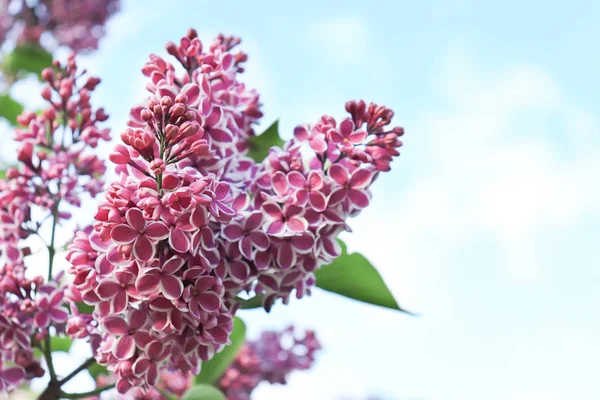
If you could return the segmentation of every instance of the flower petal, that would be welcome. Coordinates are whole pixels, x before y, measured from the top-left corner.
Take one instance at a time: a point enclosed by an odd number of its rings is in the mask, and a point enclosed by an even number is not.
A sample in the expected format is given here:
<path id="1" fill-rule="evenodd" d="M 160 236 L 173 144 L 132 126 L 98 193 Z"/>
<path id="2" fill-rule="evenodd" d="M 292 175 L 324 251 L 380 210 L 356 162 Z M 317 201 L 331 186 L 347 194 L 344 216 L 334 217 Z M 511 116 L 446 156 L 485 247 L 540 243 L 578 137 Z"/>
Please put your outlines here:
<path id="1" fill-rule="evenodd" d="M 118 244 L 124 245 L 129 244 L 135 240 L 139 235 L 139 233 L 128 225 L 124 224 L 119 224 L 112 228 L 110 235 L 113 240 Z"/>
<path id="2" fill-rule="evenodd" d="M 160 222 L 152 222 L 145 228 L 144 232 L 145 236 L 155 240 L 162 240 L 167 238 L 169 234 L 169 229 L 164 223 Z"/>
<path id="3" fill-rule="evenodd" d="M 307 253 L 311 251 L 315 243 L 315 239 L 313 235 L 309 233 L 298 236 L 292 237 L 291 242 L 294 248 L 299 252 L 303 253 Z"/>
<path id="4" fill-rule="evenodd" d="M 40 328 L 45 328 L 49 325 L 50 321 L 49 314 L 45 311 L 39 311 L 39 312 L 35 314 L 34 319 L 35 325 Z"/>
<path id="5" fill-rule="evenodd" d="M 249 237 L 251 240 L 253 244 L 258 250 L 262 251 L 266 250 L 269 246 L 270 244 L 268 236 L 262 232 L 258 231 L 250 233 Z"/>
<path id="6" fill-rule="evenodd" d="M 147 321 L 148 319 L 148 314 L 145 312 L 141 310 L 135 310 L 131 313 L 130 317 L 130 321 L 129 326 L 132 329 L 137 330 L 143 327 Z"/>
<path id="7" fill-rule="evenodd" d="M 198 304 L 204 311 L 209 312 L 214 312 L 218 311 L 221 305 L 221 300 L 219 296 L 215 293 L 211 292 L 207 292 L 203 293 L 198 293 Z"/>
<path id="8" fill-rule="evenodd" d="M 291 246 L 287 245 L 283 245 L 279 250 L 277 256 L 277 261 L 279 265 L 282 269 L 288 269 L 292 267 L 295 263 L 296 257 L 295 252 L 293 251 Z"/>
<path id="9" fill-rule="evenodd" d="M 149 274 L 144 274 L 138 277 L 136 281 L 136 287 L 139 292 L 143 294 L 150 294 L 158 292 L 159 281 L 160 281 L 158 274 L 154 273 L 147 273 Z"/>
<path id="10" fill-rule="evenodd" d="M 354 144 L 359 144 L 363 142 L 367 136 L 367 132 L 363 130 L 359 130 L 352 132 L 348 137 L 349 142 L 350 142 Z"/>
<path id="11" fill-rule="evenodd" d="M 114 297 L 122 288 L 119 283 L 111 280 L 102 280 L 98 285 L 96 291 L 99 297 L 103 300 L 108 300 Z"/>
<path id="12" fill-rule="evenodd" d="M 122 312 L 126 309 L 128 302 L 127 292 L 124 290 L 120 290 L 113 298 L 111 304 L 112 309 L 111 312 L 115 314 L 118 314 Z"/>
<path id="13" fill-rule="evenodd" d="M 289 218 L 286 224 L 288 229 L 293 232 L 298 232 L 296 233 L 304 232 L 308 228 L 308 224 L 306 220 L 304 218 L 298 217 L 292 217 L 294 218 Z"/>
<path id="14" fill-rule="evenodd" d="M 284 232 L 285 227 L 285 223 L 281 222 L 283 221 L 275 220 L 277 221 L 271 221 L 264 225 L 264 229 L 267 234 L 272 235 L 278 235 Z"/>
<path id="15" fill-rule="evenodd" d="M 168 274 L 173 274 L 180 270 L 180 269 L 185 263 L 185 259 L 179 256 L 174 256 L 165 262 L 162 268 L 163 273 Z"/>
<path id="16" fill-rule="evenodd" d="M 349 182 L 351 188 L 356 189 L 360 189 L 364 188 L 370 184 L 372 177 L 372 172 L 364 168 L 359 168 L 353 172 Z"/>
<path id="17" fill-rule="evenodd" d="M 181 88 L 180 94 L 185 94 L 188 98 L 186 104 L 190 107 L 196 108 L 199 104 L 200 93 L 200 89 L 198 85 L 192 83 L 188 83 Z"/>
<path id="18" fill-rule="evenodd" d="M 262 223 L 263 219 L 263 216 L 261 212 L 255 211 L 250 214 L 246 220 L 244 226 L 244 230 L 248 232 L 250 232 L 254 231 L 259 228 L 259 227 Z"/>
<path id="19" fill-rule="evenodd" d="M 211 137 L 217 146 L 231 143 L 233 141 L 233 137 L 231 133 L 226 129 L 216 128 L 212 128 L 208 131 Z"/>
<path id="20" fill-rule="evenodd" d="M 163 275 L 160 280 L 160 287 L 161 291 L 166 298 L 171 300 L 175 300 L 181 297 L 183 290 L 183 285 L 182 281 L 178 278 L 172 275 Z"/>
<path id="21" fill-rule="evenodd" d="M 127 334 L 129 327 L 125 320 L 120 317 L 116 316 L 108 316 L 103 319 L 103 324 L 106 330 L 113 334 L 118 335 L 123 335 Z"/>
<path id="22" fill-rule="evenodd" d="M 241 261 L 232 261 L 229 265 L 229 269 L 230 275 L 234 278 L 239 281 L 244 281 L 248 278 L 250 271 L 249 266 L 245 262 Z"/>
<path id="23" fill-rule="evenodd" d="M 313 191 L 308 195 L 309 202 L 312 208 L 319 212 L 321 212 L 325 210 L 327 206 L 327 200 L 325 196 L 322 192 L 314 191 Z"/>
<path id="24" fill-rule="evenodd" d="M 246 236 L 239 240 L 239 249 L 242 255 L 248 259 L 252 259 L 252 242 L 249 236 Z"/>
<path id="25" fill-rule="evenodd" d="M 190 240 L 186 234 L 182 230 L 175 228 L 171 230 L 169 237 L 169 243 L 172 248 L 176 251 L 180 253 L 186 253 L 190 248 Z"/>
<path id="26" fill-rule="evenodd" d="M 262 205 L 262 210 L 266 213 L 268 217 L 275 219 L 281 219 L 283 215 L 281 208 L 276 203 L 266 202 Z"/>
<path id="27" fill-rule="evenodd" d="M 125 217 L 128 224 L 136 231 L 142 231 L 146 225 L 146 221 L 141 210 L 137 208 L 130 208 L 126 213 Z"/>
<path id="28" fill-rule="evenodd" d="M 368 206 L 370 201 L 369 197 L 365 191 L 352 189 L 348 191 L 348 197 L 353 204 L 360 208 L 364 208 Z"/>
<path id="29" fill-rule="evenodd" d="M 236 241 L 242 238 L 244 230 L 242 226 L 236 223 L 232 222 L 232 223 L 225 225 L 225 227 L 223 230 L 223 235 L 227 240 L 232 241 Z"/>
<path id="30" fill-rule="evenodd" d="M 328 172 L 330 177 L 337 183 L 340 185 L 344 185 L 348 183 L 349 179 L 348 176 L 348 172 L 346 168 L 339 164 L 334 164 L 332 165 L 331 165 Z"/>
<path id="31" fill-rule="evenodd" d="M 123 336 L 116 340 L 113 346 L 113 355 L 119 359 L 123 360 L 131 358 L 135 352 L 135 343 L 133 338 L 130 334 L 125 336 Z"/>
<path id="32" fill-rule="evenodd" d="M 307 182 L 308 183 L 306 179 L 300 172 L 296 171 L 292 171 L 288 173 L 287 178 L 290 186 L 291 186 L 296 189 L 303 189 L 307 186 Z"/>
<path id="33" fill-rule="evenodd" d="M 15 366 L 14 367 L 10 367 L 2 370 L 1 373 L 2 374 L 1 379 L 5 381 L 10 385 L 16 385 L 20 383 L 25 377 L 25 371 L 21 367 Z"/>
<path id="34" fill-rule="evenodd" d="M 311 190 L 320 190 L 323 186 L 323 179 L 322 172 L 319 170 L 313 170 L 309 173 L 308 178 L 308 183 L 310 186 Z"/>
<path id="35" fill-rule="evenodd" d="M 279 171 L 278 171 L 273 174 L 272 178 L 272 182 L 273 188 L 277 195 L 281 196 L 285 196 L 289 190 L 288 183 L 286 176 L 283 172 Z"/>
<path id="36" fill-rule="evenodd" d="M 147 262 L 151 260 L 154 256 L 155 252 L 155 247 L 146 236 L 140 235 L 134 242 L 133 250 L 133 254 L 136 259 L 142 261 Z"/>
<path id="37" fill-rule="evenodd" d="M 65 323 L 70 315 L 63 309 L 61 308 L 51 308 L 49 312 L 51 319 L 55 322 L 59 324 Z"/>

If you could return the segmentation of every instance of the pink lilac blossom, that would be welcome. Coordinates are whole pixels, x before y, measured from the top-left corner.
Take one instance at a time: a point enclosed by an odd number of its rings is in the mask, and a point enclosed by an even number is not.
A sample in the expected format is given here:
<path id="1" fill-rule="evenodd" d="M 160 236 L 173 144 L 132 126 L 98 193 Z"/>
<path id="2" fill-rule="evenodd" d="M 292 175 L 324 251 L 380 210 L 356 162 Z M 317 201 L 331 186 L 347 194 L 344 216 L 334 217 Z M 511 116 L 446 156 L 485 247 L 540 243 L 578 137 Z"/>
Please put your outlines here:
<path id="1" fill-rule="evenodd" d="M 9 31 L 14 30 L 18 43 L 39 43 L 41 35 L 45 32 L 51 33 L 57 43 L 69 47 L 74 51 L 93 50 L 98 48 L 98 42 L 105 34 L 104 26 L 109 18 L 119 10 L 119 0 L 37 0 L 33 1 L 17 0 L 0 0 L 0 44 L 4 39 Z"/>
<path id="2" fill-rule="evenodd" d="M 101 178 L 105 171 L 105 165 L 88 150 L 97 146 L 99 140 L 108 140 L 108 130 L 97 126 L 108 118 L 102 109 L 93 111 L 89 97 L 100 80 L 94 78 L 84 78 L 84 72 L 77 69 L 74 56 L 70 56 L 66 65 L 55 62 L 54 67 L 44 70 L 42 75 L 46 83 L 41 95 L 50 105 L 39 114 L 25 112 L 17 118 L 23 127 L 15 131 L 15 138 L 20 144 L 17 153 L 19 168 L 8 168 L 5 180 L 0 180 L 0 392 L 11 390 L 24 381 L 44 374 L 39 361 L 33 355 L 33 347 L 39 347 L 39 342 L 47 337 L 51 328 L 58 334 L 68 331 L 75 337 L 88 337 L 94 334 L 93 322 L 77 314 L 69 320 L 65 287 L 60 285 L 62 272 L 46 281 L 40 276 L 26 278 L 27 258 L 33 252 L 23 241 L 33 236 L 44 236 L 43 227 L 50 225 L 54 227 L 70 217 L 67 205 L 79 206 L 84 196 L 97 194 L 103 185 Z M 45 244 L 52 260 L 57 243 L 46 238 Z"/>
<path id="3" fill-rule="evenodd" d="M 290 326 L 281 332 L 265 331 L 256 341 L 247 341 L 243 346 L 233 362 L 226 370 L 219 381 L 219 387 L 229 400 L 250 400 L 252 391 L 263 381 L 271 383 L 285 384 L 287 378 L 293 371 L 310 369 L 315 360 L 315 352 L 319 350 L 321 346 L 313 331 L 306 331 L 302 338 L 294 332 L 294 327 Z"/>
<path id="4" fill-rule="evenodd" d="M 333 117 L 324 116 L 315 124 L 296 127 L 293 138 L 281 148 L 272 147 L 266 160 L 257 163 L 246 154 L 261 114 L 258 94 L 237 80 L 247 56 L 236 49 L 240 39 L 220 36 L 208 46 L 200 41 L 193 29 L 177 44 L 167 43 L 166 50 L 176 61 L 177 66 L 154 54 L 141 70 L 148 79 L 149 98 L 144 106 L 132 107 L 130 121 L 109 159 L 115 164 L 119 179 L 112 183 L 97 211 L 92 232 L 77 235 L 68 252 L 74 282 L 70 290 L 95 309 L 94 316 L 103 334 L 96 355 L 98 361 L 116 374 L 116 387 L 122 395 L 133 389 L 149 394 L 164 369 L 197 374 L 202 364 L 229 343 L 235 314 L 244 301 L 238 296 L 259 295 L 267 312 L 279 298 L 286 305 L 293 293 L 298 299 L 310 293 L 315 283 L 314 271 L 341 254 L 337 236 L 349 228 L 346 221 L 368 205 L 371 195 L 369 188 L 380 172 L 388 170 L 390 162 L 397 155 L 403 128 L 388 128 L 394 112 L 385 107 L 353 100 L 345 105 L 351 116 L 338 123 Z M 80 336 L 88 329 L 79 316 L 76 323 L 68 325 Z"/>

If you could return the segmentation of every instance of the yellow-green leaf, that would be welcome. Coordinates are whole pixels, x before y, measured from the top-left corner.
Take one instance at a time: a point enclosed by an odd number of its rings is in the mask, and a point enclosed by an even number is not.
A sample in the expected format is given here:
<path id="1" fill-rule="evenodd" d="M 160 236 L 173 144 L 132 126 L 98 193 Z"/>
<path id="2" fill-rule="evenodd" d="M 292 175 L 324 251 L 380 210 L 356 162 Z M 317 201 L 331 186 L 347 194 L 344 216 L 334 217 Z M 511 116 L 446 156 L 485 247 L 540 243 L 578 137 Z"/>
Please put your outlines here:
<path id="1" fill-rule="evenodd" d="M 227 346 L 220 352 L 214 355 L 212 359 L 208 361 L 202 362 L 200 374 L 195 377 L 195 382 L 199 384 L 212 384 L 220 377 L 235 358 L 245 340 L 246 327 L 244 323 L 239 317 L 235 317 L 234 322 L 233 330 L 230 336 L 231 344 Z"/>
<path id="2" fill-rule="evenodd" d="M 218 389 L 210 385 L 204 384 L 199 384 L 191 387 L 184 395 L 182 399 L 185 400 L 227 400 L 224 394 Z"/>
<path id="3" fill-rule="evenodd" d="M 324 290 L 335 293 L 363 302 L 408 313 L 410 313 L 400 307 L 378 272 L 372 264 L 362 255 L 358 253 L 348 253 L 345 244 L 340 240 L 338 240 L 342 248 L 342 254 L 330 264 L 323 266 L 315 272 L 316 280 L 316 286 Z"/>
<path id="4" fill-rule="evenodd" d="M 19 45 L 10 53 L 5 56 L 2 62 L 2 70 L 6 75 L 13 76 L 26 73 L 34 73 L 40 76 L 43 69 L 52 65 L 52 56 L 49 52 L 39 45 L 34 43 L 27 43 L 25 44 Z"/>
<path id="5" fill-rule="evenodd" d="M 51 348 L 53 352 L 55 351 L 68 352 L 72 344 L 72 340 L 70 338 L 62 336 L 54 336 L 50 338 L 51 342 Z"/>
<path id="6" fill-rule="evenodd" d="M 95 379 L 100 375 L 109 375 L 108 371 L 106 367 L 98 364 L 99 363 L 93 363 L 88 369 L 89 374 Z"/>
<path id="7" fill-rule="evenodd" d="M 2 94 L 0 97 L 0 116 L 6 119 L 10 124 L 15 125 L 17 124 L 17 117 L 21 114 L 23 110 L 23 106 L 19 103 L 6 94 Z"/>

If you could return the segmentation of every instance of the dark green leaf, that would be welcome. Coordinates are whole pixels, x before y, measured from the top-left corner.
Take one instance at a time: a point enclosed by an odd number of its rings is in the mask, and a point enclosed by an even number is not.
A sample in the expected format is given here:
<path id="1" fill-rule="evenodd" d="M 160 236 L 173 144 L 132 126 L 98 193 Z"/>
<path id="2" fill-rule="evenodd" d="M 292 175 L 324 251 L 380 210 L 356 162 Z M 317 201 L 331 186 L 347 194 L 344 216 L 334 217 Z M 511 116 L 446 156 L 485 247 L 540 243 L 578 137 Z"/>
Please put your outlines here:
<path id="1" fill-rule="evenodd" d="M 214 357 L 210 360 L 202 363 L 200 374 L 195 377 L 195 382 L 201 384 L 212 384 L 221 376 L 234 359 L 244 342 L 245 337 L 246 327 L 243 321 L 239 317 L 235 317 L 234 322 L 233 330 L 230 336 L 232 344 L 227 346 L 220 352 L 214 355 Z"/>
<path id="2" fill-rule="evenodd" d="M 86 304 L 82 302 L 77 302 L 76 304 L 77 310 L 78 308 L 79 313 L 86 314 L 91 314 L 94 312 L 95 308 L 96 307 L 92 306 Z"/>
<path id="3" fill-rule="evenodd" d="M 107 369 L 103 366 L 98 364 L 99 363 L 93 363 L 88 369 L 89 374 L 95 379 L 100 375 L 107 375 L 109 374 Z"/>
<path id="4" fill-rule="evenodd" d="M 0 116 L 6 119 L 13 125 L 17 125 L 17 117 L 21 114 L 23 110 L 23 106 L 19 103 L 6 94 L 2 94 L 4 95 L 0 95 Z"/>
<path id="5" fill-rule="evenodd" d="M 249 148 L 248 156 L 255 160 L 257 162 L 262 162 L 267 157 L 269 149 L 274 146 L 278 146 L 281 147 L 285 142 L 280 138 L 278 128 L 278 119 L 271 126 L 260 135 L 252 137 L 248 140 Z"/>
<path id="6" fill-rule="evenodd" d="M 262 307 L 263 303 L 262 304 L 264 295 L 260 294 L 256 294 L 253 298 L 246 300 L 239 298 L 237 298 L 238 302 L 241 303 L 240 309 L 253 309 Z"/>
<path id="7" fill-rule="evenodd" d="M 39 76 L 44 68 L 52 66 L 52 55 L 42 47 L 40 45 L 32 43 L 27 43 L 16 47 L 12 52 L 4 57 L 2 64 L 2 69 L 5 74 L 12 76 L 25 73 L 34 73 Z"/>
<path id="8" fill-rule="evenodd" d="M 316 286 L 324 290 L 335 293 L 360 301 L 408 313 L 409 312 L 400 308 L 398 304 L 384 282 L 381 276 L 373 266 L 365 257 L 358 253 L 347 254 L 346 245 L 340 240 L 338 240 L 342 248 L 342 254 L 330 264 L 322 267 L 315 272 L 316 280 Z"/>
<path id="9" fill-rule="evenodd" d="M 54 351 L 69 352 L 72 342 L 71 338 L 60 336 L 53 336 L 55 337 L 51 337 L 51 348 L 54 353 Z"/>
<path id="10" fill-rule="evenodd" d="M 227 400 L 224 394 L 218 389 L 210 385 L 205 384 L 201 384 L 192 386 L 183 396 L 183 400 Z"/>

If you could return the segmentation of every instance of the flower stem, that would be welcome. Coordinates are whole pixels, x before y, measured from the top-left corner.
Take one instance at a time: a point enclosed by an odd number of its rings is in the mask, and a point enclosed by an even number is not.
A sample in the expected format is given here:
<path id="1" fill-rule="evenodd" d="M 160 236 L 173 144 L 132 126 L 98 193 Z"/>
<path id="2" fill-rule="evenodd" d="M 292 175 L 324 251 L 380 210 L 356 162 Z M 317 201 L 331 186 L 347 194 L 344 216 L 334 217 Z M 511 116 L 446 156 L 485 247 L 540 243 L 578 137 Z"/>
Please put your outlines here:
<path id="1" fill-rule="evenodd" d="M 45 344 L 43 348 L 44 355 L 47 363 L 50 375 L 50 384 L 54 383 L 57 380 L 52 358 L 51 343 L 50 333 L 49 331 L 45 339 Z"/>
<path id="2" fill-rule="evenodd" d="M 49 260 L 48 279 L 49 282 L 52 278 L 52 273 L 54 261 L 54 257 L 56 253 L 55 244 L 56 230 L 58 219 L 58 207 L 60 202 L 60 198 L 58 198 L 52 210 L 52 221 L 51 240 L 48 246 L 47 246 L 49 254 Z"/>
<path id="3" fill-rule="evenodd" d="M 59 381 L 59 384 L 63 384 L 67 382 L 75 376 L 80 372 L 86 369 L 95 363 L 95 358 L 91 357 L 88 359 L 77 368 L 64 378 Z"/>
<path id="4" fill-rule="evenodd" d="M 104 391 L 111 389 L 115 387 L 115 383 L 110 385 L 104 386 L 91 391 L 80 393 L 68 393 L 62 392 L 61 394 L 61 398 L 74 399 L 83 398 L 97 395 L 103 392 Z"/>

